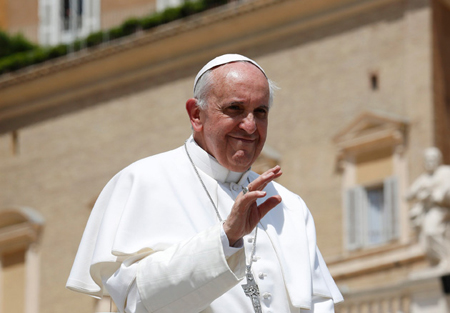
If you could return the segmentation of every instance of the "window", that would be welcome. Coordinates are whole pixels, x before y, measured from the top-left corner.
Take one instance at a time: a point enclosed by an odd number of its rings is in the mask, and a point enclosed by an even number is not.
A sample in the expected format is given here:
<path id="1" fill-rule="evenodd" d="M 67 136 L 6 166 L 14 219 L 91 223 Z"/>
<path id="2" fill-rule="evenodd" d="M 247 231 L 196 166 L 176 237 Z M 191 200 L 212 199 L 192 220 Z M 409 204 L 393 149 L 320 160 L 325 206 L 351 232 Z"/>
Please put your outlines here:
<path id="1" fill-rule="evenodd" d="M 62 43 L 70 43 L 77 39 L 86 37 L 91 33 L 100 29 L 100 0 L 39 0 L 39 15 L 40 19 L 39 34 L 39 40 L 41 45 L 56 45 Z"/>
<path id="2" fill-rule="evenodd" d="M 348 189 L 346 197 L 347 234 L 347 245 L 348 249 L 352 250 L 363 247 L 371 247 L 386 243 L 394 239 L 398 238 L 399 231 L 398 210 L 397 177 L 387 177 L 382 184 L 371 186 L 358 186 Z"/>
<path id="3" fill-rule="evenodd" d="M 361 114 L 335 136 L 334 140 L 338 148 L 338 167 L 342 172 L 342 198 L 343 198 L 345 246 L 348 251 L 364 248 L 370 248 L 390 243 L 394 241 L 408 242 L 409 236 L 407 231 L 408 215 L 408 208 L 406 202 L 402 200 L 402 195 L 406 187 L 406 160 L 404 155 L 405 147 L 404 148 L 407 122 L 403 119 L 395 116 L 368 111 Z"/>
<path id="4" fill-rule="evenodd" d="M 379 85 L 379 81 L 378 74 L 376 73 L 371 73 L 370 76 L 370 82 L 372 90 L 376 91 L 377 89 L 378 91 Z"/>
<path id="5" fill-rule="evenodd" d="M 156 3 L 156 10 L 158 11 L 162 11 L 168 8 L 175 7 L 182 5 L 185 1 L 183 0 L 157 0 Z"/>
<path id="6" fill-rule="evenodd" d="M 63 25 L 63 31 L 69 31 L 72 29 L 78 29 L 78 30 L 82 28 L 83 4 L 83 0 L 61 0 L 61 10 L 60 15 L 62 19 Z"/>

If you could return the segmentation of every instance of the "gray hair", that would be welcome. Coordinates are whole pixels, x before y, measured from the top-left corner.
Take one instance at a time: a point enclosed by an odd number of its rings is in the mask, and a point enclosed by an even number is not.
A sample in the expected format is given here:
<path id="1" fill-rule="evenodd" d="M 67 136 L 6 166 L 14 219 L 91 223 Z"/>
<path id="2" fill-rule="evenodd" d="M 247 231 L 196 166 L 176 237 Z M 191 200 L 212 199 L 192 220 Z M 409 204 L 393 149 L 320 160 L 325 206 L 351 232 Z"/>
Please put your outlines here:
<path id="1" fill-rule="evenodd" d="M 214 68 L 205 72 L 199 79 L 195 87 L 194 94 L 194 98 L 197 99 L 197 106 L 204 110 L 208 104 L 206 99 L 209 92 L 213 84 L 213 80 L 211 74 Z M 271 108 L 273 101 L 273 97 L 275 90 L 279 89 L 273 81 L 267 78 L 269 86 L 269 108 Z M 247 62 L 245 61 L 236 61 L 239 62 Z"/>

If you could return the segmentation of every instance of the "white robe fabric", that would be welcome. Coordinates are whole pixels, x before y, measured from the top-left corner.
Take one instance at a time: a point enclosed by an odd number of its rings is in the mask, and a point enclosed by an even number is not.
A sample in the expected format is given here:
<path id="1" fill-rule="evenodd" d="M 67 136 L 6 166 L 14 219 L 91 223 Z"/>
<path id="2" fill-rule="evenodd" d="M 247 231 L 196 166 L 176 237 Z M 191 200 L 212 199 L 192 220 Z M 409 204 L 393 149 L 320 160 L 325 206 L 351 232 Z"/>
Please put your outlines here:
<path id="1" fill-rule="evenodd" d="M 138 161 L 118 173 L 106 186 L 97 200 L 86 227 L 67 285 L 70 289 L 97 297 L 110 294 L 121 312 L 128 310 L 139 312 L 225 312 L 252 312 L 251 301 L 243 292 L 240 285 L 245 283 L 245 266 L 250 254 L 254 233 L 244 237 L 244 247 L 229 257 L 225 256 L 221 238 L 221 223 L 188 158 L 184 146 L 174 150 Z M 255 257 L 252 268 L 260 289 L 263 312 L 298 312 L 302 309 L 314 312 L 334 312 L 333 304 L 344 300 L 330 275 L 316 244 L 314 221 L 302 199 L 273 181 L 265 188 L 268 197 L 279 193 L 284 200 L 259 222 Z M 252 170 L 243 174 L 228 171 L 198 146 L 191 137 L 187 142 L 188 149 L 207 189 L 219 209 L 221 217 L 225 220 L 241 188 L 258 177 Z"/>

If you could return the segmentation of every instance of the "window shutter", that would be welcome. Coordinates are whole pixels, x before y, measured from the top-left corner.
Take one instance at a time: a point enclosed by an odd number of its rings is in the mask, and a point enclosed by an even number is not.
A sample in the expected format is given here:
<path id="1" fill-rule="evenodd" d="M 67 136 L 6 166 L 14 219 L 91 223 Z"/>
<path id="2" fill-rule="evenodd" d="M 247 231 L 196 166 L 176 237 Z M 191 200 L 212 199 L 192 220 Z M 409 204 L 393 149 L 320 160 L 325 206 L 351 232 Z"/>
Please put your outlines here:
<path id="1" fill-rule="evenodd" d="M 398 186 L 398 182 L 397 177 L 393 176 L 385 179 L 384 182 L 384 206 L 385 212 L 384 217 L 385 225 L 384 232 L 385 236 L 385 240 L 388 241 L 399 237 L 399 203 Z"/>
<path id="2" fill-rule="evenodd" d="M 82 30 L 81 32 L 83 36 L 87 36 L 87 35 L 100 29 L 100 0 L 83 0 L 83 17 Z"/>
<path id="3" fill-rule="evenodd" d="M 53 7 L 50 2 L 51 1 L 45 0 L 40 0 L 39 3 L 39 43 L 42 45 L 50 45 L 52 38 L 52 11 Z"/>
<path id="4" fill-rule="evenodd" d="M 348 190 L 346 196 L 346 219 L 347 223 L 346 227 L 347 233 L 347 247 L 350 251 L 361 247 L 363 243 L 364 238 L 363 234 L 364 230 L 363 219 L 363 215 L 365 203 L 364 198 L 364 190 L 361 186 L 357 186 Z"/>
<path id="5" fill-rule="evenodd" d="M 92 32 L 100 30 L 101 26 L 101 5 L 100 0 L 90 0 L 91 14 L 91 27 L 90 31 Z"/>
<path id="6" fill-rule="evenodd" d="M 179 6 L 185 2 L 184 0 L 157 0 L 156 3 L 156 8 L 158 12 L 161 11 L 162 11 L 168 8 L 175 7 Z"/>
<path id="7" fill-rule="evenodd" d="M 61 4 L 59 0 L 39 0 L 39 44 L 46 46 L 50 46 L 55 45 L 61 42 L 61 24 L 62 22 L 60 16 Z"/>

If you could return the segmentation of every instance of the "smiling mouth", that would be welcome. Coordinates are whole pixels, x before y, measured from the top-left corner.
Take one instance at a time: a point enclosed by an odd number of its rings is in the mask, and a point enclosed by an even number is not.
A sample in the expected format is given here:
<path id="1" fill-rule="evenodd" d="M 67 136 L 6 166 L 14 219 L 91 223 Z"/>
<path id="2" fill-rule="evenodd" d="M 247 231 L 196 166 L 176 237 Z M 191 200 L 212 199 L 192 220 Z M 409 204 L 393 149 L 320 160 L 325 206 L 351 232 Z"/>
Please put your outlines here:
<path id="1" fill-rule="evenodd" d="M 256 138 L 249 138 L 234 136 L 230 136 L 232 139 L 240 141 L 246 143 L 254 143 L 256 140 Z"/>

